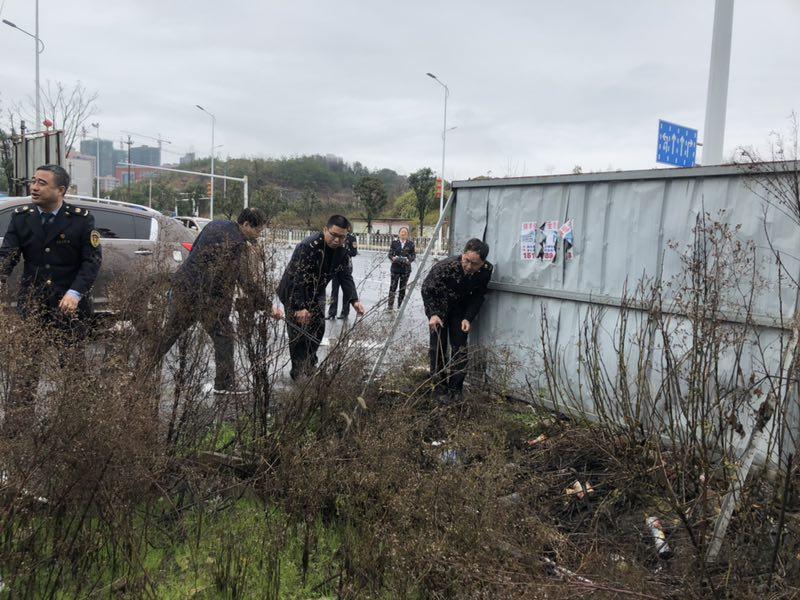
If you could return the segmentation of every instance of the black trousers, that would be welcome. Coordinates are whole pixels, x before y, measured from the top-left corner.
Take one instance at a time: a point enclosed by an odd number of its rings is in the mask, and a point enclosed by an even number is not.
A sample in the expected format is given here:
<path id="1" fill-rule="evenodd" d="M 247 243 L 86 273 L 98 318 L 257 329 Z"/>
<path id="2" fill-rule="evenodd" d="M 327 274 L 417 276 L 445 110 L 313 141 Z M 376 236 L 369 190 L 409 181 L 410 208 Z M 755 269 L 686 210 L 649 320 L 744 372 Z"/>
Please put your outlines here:
<path id="1" fill-rule="evenodd" d="M 331 303 L 328 310 L 328 315 L 332 317 L 336 316 L 338 306 L 340 283 L 338 276 L 336 276 L 332 279 L 331 298 Z M 342 292 L 342 308 L 341 315 L 345 316 L 349 315 L 351 298 L 345 298 Z M 352 275 L 352 270 L 350 272 Z"/>
<path id="2" fill-rule="evenodd" d="M 398 301 L 397 304 L 398 308 L 402 305 L 406 291 L 406 286 L 410 275 L 410 271 L 397 273 L 395 272 L 391 272 L 390 286 L 389 290 L 388 307 L 393 309 L 395 293 L 398 288 L 399 283 L 399 290 L 397 294 Z"/>
<path id="3" fill-rule="evenodd" d="M 431 377 L 436 386 L 442 391 L 448 390 L 458 392 L 462 390 L 466 373 L 467 361 L 467 342 L 468 334 L 461 330 L 462 315 L 443 317 L 444 326 L 430 332 L 430 344 L 429 353 Z"/>
<path id="4" fill-rule="evenodd" d="M 170 305 L 167 321 L 163 335 L 158 341 L 151 357 L 157 365 L 175 343 L 179 337 L 198 321 L 213 341 L 216 369 L 214 387 L 219 390 L 234 388 L 235 381 L 233 327 L 230 320 L 230 306 L 224 307 L 200 307 L 192 306 L 190 301 L 172 301 Z"/>
<path id="5" fill-rule="evenodd" d="M 286 318 L 291 362 L 290 376 L 294 381 L 298 376 L 312 374 L 318 362 L 317 352 L 325 332 L 324 305 L 324 297 L 315 311 L 311 310 L 311 320 L 307 325 L 301 326 L 294 317 L 293 312 L 287 312 Z"/>

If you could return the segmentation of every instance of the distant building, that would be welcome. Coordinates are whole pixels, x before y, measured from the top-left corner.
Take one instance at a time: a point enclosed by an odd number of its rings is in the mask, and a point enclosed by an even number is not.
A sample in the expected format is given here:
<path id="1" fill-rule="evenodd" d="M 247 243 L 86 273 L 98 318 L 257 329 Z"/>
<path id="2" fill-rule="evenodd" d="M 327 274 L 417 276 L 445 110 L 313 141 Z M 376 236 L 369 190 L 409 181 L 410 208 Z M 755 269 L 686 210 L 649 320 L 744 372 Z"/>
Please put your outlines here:
<path id="1" fill-rule="evenodd" d="M 120 163 L 127 162 L 127 151 L 123 149 L 114 149 L 113 152 L 113 171 L 109 174 L 113 176 L 116 174 L 117 168 Z"/>
<path id="2" fill-rule="evenodd" d="M 145 146 L 133 147 L 130 150 L 131 162 L 135 164 L 154 166 L 160 166 L 161 162 L 160 153 L 160 148 L 143 145 Z"/>
<path id="3" fill-rule="evenodd" d="M 114 155 L 113 142 L 110 140 L 99 139 L 99 173 L 101 177 L 113 175 L 115 166 Z M 83 139 L 80 144 L 80 150 L 81 154 L 97 157 L 98 143 L 97 139 Z"/>
<path id="4" fill-rule="evenodd" d="M 119 181 L 116 177 L 112 176 L 106 176 L 100 178 L 100 191 L 101 195 L 111 191 L 115 189 L 119 186 Z"/>
<path id="5" fill-rule="evenodd" d="M 120 185 L 126 185 L 128 182 L 128 177 L 130 172 L 130 179 L 131 183 L 135 183 L 141 181 L 157 176 L 157 172 L 147 168 L 148 167 L 136 167 L 118 166 L 116 169 L 116 178 Z"/>
<path id="6" fill-rule="evenodd" d="M 416 238 L 421 237 L 428 237 L 432 234 L 435 227 L 426 225 L 422 236 L 418 232 L 418 219 L 412 219 L 393 217 L 372 219 L 372 234 L 385 234 L 398 235 L 400 227 L 409 227 L 411 236 Z M 367 233 L 367 221 L 362 218 L 354 218 L 350 220 L 352 224 L 354 233 L 359 234 L 363 234 Z M 443 235 L 447 236 L 449 224 L 447 220 L 443 224 Z"/>
<path id="7" fill-rule="evenodd" d="M 179 160 L 179 164 L 182 165 L 194 162 L 196 160 L 196 156 L 194 152 L 190 152 L 182 156 Z"/>

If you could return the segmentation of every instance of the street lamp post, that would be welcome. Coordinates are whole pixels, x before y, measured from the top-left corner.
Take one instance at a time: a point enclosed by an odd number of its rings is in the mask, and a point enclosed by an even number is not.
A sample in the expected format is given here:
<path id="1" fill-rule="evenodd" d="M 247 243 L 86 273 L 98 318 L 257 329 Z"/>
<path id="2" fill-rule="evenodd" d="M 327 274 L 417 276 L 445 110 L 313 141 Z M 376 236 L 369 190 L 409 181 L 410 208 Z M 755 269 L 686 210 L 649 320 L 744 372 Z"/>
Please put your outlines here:
<path id="1" fill-rule="evenodd" d="M 99 122 L 97 123 L 91 123 L 91 125 L 96 131 L 96 197 L 100 198 L 100 177 L 99 173 L 100 157 L 100 147 L 99 126 Z"/>
<path id="2" fill-rule="evenodd" d="M 197 108 L 211 117 L 212 121 L 211 140 L 211 184 L 212 182 L 210 198 L 210 218 L 213 219 L 214 213 L 214 175 L 215 153 L 215 124 L 216 120 L 215 116 L 200 105 L 196 104 Z"/>
<path id="3" fill-rule="evenodd" d="M 444 88 L 444 111 L 442 137 L 442 164 L 440 176 L 442 180 L 442 184 L 440 192 L 440 219 L 444 208 L 444 202 L 443 202 L 445 183 L 445 158 L 447 126 L 447 103 L 449 95 L 449 89 L 447 85 L 436 77 L 437 76 L 429 72 L 425 73 Z M 440 228 L 438 241 L 440 250 L 442 246 L 442 232 Z"/>
<path id="4" fill-rule="evenodd" d="M 39 21 L 38 0 L 36 0 L 35 35 L 18 26 L 14 23 L 5 19 L 2 20 L 3 23 L 25 34 L 34 39 L 35 43 L 35 81 L 36 91 L 35 96 L 36 118 L 36 130 L 42 126 L 40 93 L 39 56 L 44 50 L 45 45 L 39 37 Z"/>

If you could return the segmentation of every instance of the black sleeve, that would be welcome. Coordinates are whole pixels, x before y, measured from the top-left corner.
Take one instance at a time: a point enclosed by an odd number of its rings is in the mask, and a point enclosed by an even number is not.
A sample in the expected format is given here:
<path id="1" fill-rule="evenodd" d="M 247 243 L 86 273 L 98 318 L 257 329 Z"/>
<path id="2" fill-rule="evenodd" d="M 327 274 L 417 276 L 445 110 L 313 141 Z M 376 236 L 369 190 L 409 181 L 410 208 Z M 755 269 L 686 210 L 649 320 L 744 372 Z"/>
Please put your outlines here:
<path id="1" fill-rule="evenodd" d="M 291 309 L 297 311 L 305 309 L 310 310 L 314 309 L 315 301 L 313 295 L 315 272 L 314 249 L 309 245 L 300 243 L 295 249 L 288 267 L 290 278 L 290 291 L 289 296 Z"/>
<path id="2" fill-rule="evenodd" d="M 69 288 L 76 291 L 82 295 L 86 295 L 91 289 L 96 279 L 100 269 L 102 261 L 102 253 L 99 240 L 100 238 L 99 233 L 94 236 L 97 244 L 96 246 L 92 244 L 92 235 L 95 223 L 93 215 L 89 214 L 83 218 L 84 222 L 83 232 L 81 238 L 81 264 L 74 280 Z"/>
<path id="3" fill-rule="evenodd" d="M 421 292 L 426 316 L 429 318 L 436 315 L 444 319 L 447 313 L 448 305 L 447 301 L 448 294 L 443 270 L 440 263 L 431 268 L 422 285 Z"/>
<path id="4" fill-rule="evenodd" d="M 351 303 L 358 301 L 358 293 L 353 279 L 351 269 L 343 269 L 338 276 L 338 280 L 343 292 L 343 297 L 348 298 Z"/>
<path id="5" fill-rule="evenodd" d="M 0 283 L 4 282 L 8 278 L 19 261 L 21 254 L 20 241 L 15 222 L 13 213 L 4 236 L 2 246 L 0 246 Z"/>
<path id="6" fill-rule="evenodd" d="M 409 263 L 414 261 L 416 257 L 415 250 L 415 245 L 413 241 L 409 240 L 409 250 L 408 257 Z"/>
<path id="7" fill-rule="evenodd" d="M 482 271 L 480 274 L 481 279 L 479 285 L 470 296 L 467 303 L 464 314 L 464 319 L 471 322 L 475 319 L 484 301 L 484 297 L 488 290 L 488 284 L 491 278 L 491 270 Z"/>
<path id="8" fill-rule="evenodd" d="M 358 301 L 358 293 L 352 276 L 351 261 L 347 253 L 345 253 L 344 259 L 335 270 L 333 275 L 338 281 L 342 289 L 343 297 L 348 298 L 350 302 Z"/>
<path id="9" fill-rule="evenodd" d="M 389 250 L 387 255 L 390 260 L 395 256 L 395 245 L 393 239 L 390 243 L 390 245 Z"/>

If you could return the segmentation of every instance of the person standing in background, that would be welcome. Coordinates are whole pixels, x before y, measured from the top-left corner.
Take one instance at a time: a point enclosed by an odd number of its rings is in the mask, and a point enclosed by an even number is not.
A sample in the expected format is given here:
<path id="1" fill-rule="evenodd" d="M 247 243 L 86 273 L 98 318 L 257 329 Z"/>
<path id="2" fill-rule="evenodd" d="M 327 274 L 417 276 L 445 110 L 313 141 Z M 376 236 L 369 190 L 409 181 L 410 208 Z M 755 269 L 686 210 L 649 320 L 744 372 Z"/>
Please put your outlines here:
<path id="1" fill-rule="evenodd" d="M 335 319 L 338 307 L 338 302 L 339 290 L 341 286 L 342 272 L 339 272 L 333 277 L 331 287 L 331 301 L 328 313 L 328 319 Z M 349 266 L 344 269 L 352 280 L 352 260 L 358 253 L 357 237 L 352 233 L 352 226 L 343 245 L 350 259 Z M 344 288 L 342 286 L 342 311 L 338 318 L 343 319 L 348 318 L 350 309 L 350 298 L 346 297 Z"/>
<path id="2" fill-rule="evenodd" d="M 411 263 L 416 259 L 414 242 L 409 239 L 409 228 L 404 226 L 399 229 L 399 236 L 391 242 L 388 256 L 391 261 L 390 273 L 391 275 L 389 295 L 387 308 L 391 311 L 394 307 L 395 292 L 397 291 L 397 304 L 398 308 L 402 305 L 405 295 L 406 287 L 411 271 Z"/>

